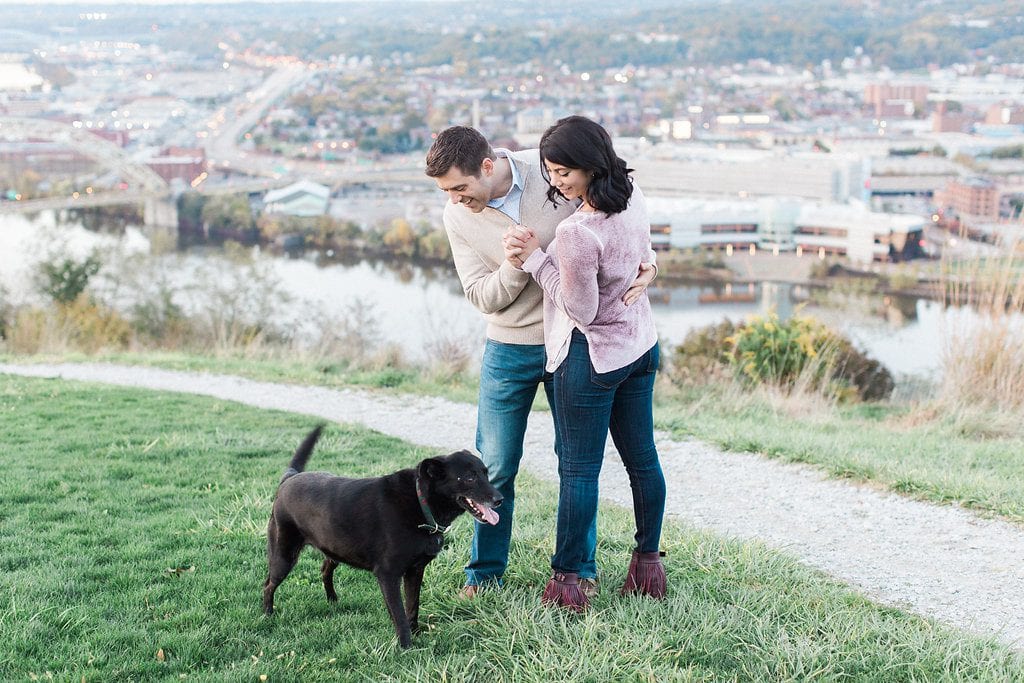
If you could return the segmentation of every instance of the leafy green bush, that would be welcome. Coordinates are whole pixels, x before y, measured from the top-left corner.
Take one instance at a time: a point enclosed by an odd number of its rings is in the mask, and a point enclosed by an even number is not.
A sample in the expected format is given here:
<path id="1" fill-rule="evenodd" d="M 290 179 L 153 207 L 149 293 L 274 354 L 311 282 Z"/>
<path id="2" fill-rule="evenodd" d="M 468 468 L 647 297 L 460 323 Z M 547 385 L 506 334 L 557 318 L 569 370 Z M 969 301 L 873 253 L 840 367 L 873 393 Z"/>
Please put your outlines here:
<path id="1" fill-rule="evenodd" d="M 725 340 L 729 353 L 730 363 L 739 376 L 754 383 L 766 383 L 780 385 L 792 385 L 813 359 L 819 357 L 819 351 L 831 340 L 830 332 L 822 325 L 810 317 L 796 316 L 782 322 L 773 311 L 767 316 L 754 316 L 736 330 L 735 334 Z"/>
<path id="2" fill-rule="evenodd" d="M 768 384 L 791 388 L 799 383 L 844 398 L 858 397 L 863 400 L 880 400 L 890 395 L 894 387 L 892 376 L 884 366 L 857 350 L 849 340 L 809 316 L 796 315 L 782 322 L 774 312 L 765 316 L 754 316 L 726 340 L 730 365 L 742 380 L 755 384 Z"/>
<path id="3" fill-rule="evenodd" d="M 738 326 L 729 321 L 691 331 L 673 353 L 667 376 L 678 386 L 698 386 L 718 383 L 736 377 L 748 385 L 767 384 L 789 389 L 800 385 L 844 399 L 879 400 L 889 397 L 894 387 L 893 378 L 886 368 L 861 352 L 847 339 L 811 317 L 799 315 L 782 322 L 775 313 L 755 317 Z"/>
<path id="4" fill-rule="evenodd" d="M 846 338 L 836 335 L 833 340 L 834 345 L 831 350 L 832 356 L 833 377 L 856 389 L 860 400 L 871 401 L 884 400 L 891 395 L 895 387 L 894 379 L 888 369 L 878 361 L 870 358 L 859 350 Z"/>
<path id="5" fill-rule="evenodd" d="M 39 263 L 36 275 L 37 284 L 41 292 L 58 304 L 71 304 L 84 292 L 90 280 L 101 268 L 101 259 L 93 252 L 82 261 L 66 255 L 56 255 Z"/>

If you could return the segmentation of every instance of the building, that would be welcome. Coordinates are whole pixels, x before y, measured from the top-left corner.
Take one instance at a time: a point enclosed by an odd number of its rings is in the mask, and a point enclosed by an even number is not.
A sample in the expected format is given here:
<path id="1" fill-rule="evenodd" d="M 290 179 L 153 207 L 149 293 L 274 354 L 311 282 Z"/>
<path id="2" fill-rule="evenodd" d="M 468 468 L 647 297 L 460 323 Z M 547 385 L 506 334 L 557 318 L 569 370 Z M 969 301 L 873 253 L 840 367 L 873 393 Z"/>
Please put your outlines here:
<path id="1" fill-rule="evenodd" d="M 197 179 L 204 178 L 207 171 L 207 162 L 204 149 L 198 148 L 188 148 L 171 147 L 162 149 L 159 156 L 148 159 L 145 163 L 169 184 L 176 179 L 183 181 L 187 185 L 193 185 Z"/>
<path id="2" fill-rule="evenodd" d="M 930 198 L 963 173 L 965 168 L 953 160 L 941 157 L 912 155 L 914 156 L 893 156 L 874 158 L 870 161 L 870 175 L 868 188 L 872 198 L 889 198 L 903 196 L 913 196 Z"/>
<path id="3" fill-rule="evenodd" d="M 916 258 L 922 254 L 921 247 L 926 220 L 922 217 L 906 214 L 875 213 L 859 202 L 846 203 L 808 202 L 795 198 L 764 198 L 756 200 L 706 200 L 659 197 L 648 197 L 648 209 L 652 226 L 652 242 L 656 248 L 700 248 L 722 250 L 767 250 L 773 253 L 792 252 L 822 257 L 827 255 L 844 256 L 857 263 L 885 262 Z"/>
<path id="4" fill-rule="evenodd" d="M 263 197 L 264 209 L 266 213 L 296 216 L 319 216 L 327 213 L 330 194 L 330 190 L 327 186 L 304 180 L 269 192 Z"/>
<path id="5" fill-rule="evenodd" d="M 943 210 L 951 210 L 960 217 L 972 221 L 994 221 L 999 218 L 1000 199 L 998 186 L 991 181 L 980 177 L 973 176 L 965 178 L 960 178 L 950 181 L 942 191 L 936 193 L 935 202 L 938 207 Z"/>
<path id="6" fill-rule="evenodd" d="M 647 151 L 631 150 L 622 153 L 636 170 L 633 177 L 648 196 L 700 196 L 726 198 L 748 198 L 782 195 L 827 202 L 844 202 L 850 199 L 863 199 L 866 195 L 865 185 L 869 176 L 864 159 L 858 155 L 811 153 L 780 154 L 771 151 L 690 146 L 659 146 Z"/>
<path id="7" fill-rule="evenodd" d="M 96 161 L 91 157 L 80 152 L 73 147 L 63 143 L 40 140 L 22 141 L 10 141 L 0 140 L 0 164 L 15 175 L 28 171 L 32 171 L 39 174 L 66 177 L 94 171 L 96 167 Z"/>
<path id="8" fill-rule="evenodd" d="M 523 148 L 536 147 L 543 132 L 559 120 L 571 114 L 567 111 L 559 108 L 545 107 L 533 107 L 517 111 L 516 118 L 515 139 Z"/>
<path id="9" fill-rule="evenodd" d="M 940 102 L 932 116 L 932 132 L 937 133 L 967 133 L 971 131 L 975 123 L 975 117 L 960 111 L 948 111 L 945 102 Z"/>
<path id="10" fill-rule="evenodd" d="M 983 123 L 990 125 L 1024 125 L 1024 106 L 1005 102 L 991 105 L 988 109 Z"/>
<path id="11" fill-rule="evenodd" d="M 928 85 L 914 84 L 873 83 L 865 86 L 864 102 L 873 108 L 875 117 L 881 119 L 889 117 L 911 117 L 919 109 L 926 105 L 929 92 Z"/>

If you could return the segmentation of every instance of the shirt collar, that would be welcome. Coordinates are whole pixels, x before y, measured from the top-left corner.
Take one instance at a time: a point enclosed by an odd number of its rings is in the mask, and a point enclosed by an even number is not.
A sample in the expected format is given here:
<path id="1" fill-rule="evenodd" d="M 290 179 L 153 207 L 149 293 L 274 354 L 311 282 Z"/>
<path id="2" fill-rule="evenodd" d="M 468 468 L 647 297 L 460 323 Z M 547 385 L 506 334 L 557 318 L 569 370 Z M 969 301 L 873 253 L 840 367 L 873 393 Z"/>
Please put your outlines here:
<path id="1" fill-rule="evenodd" d="M 517 191 L 521 193 L 524 189 L 522 179 L 514 161 L 509 155 L 510 150 L 499 148 L 494 151 L 498 157 L 502 157 L 508 160 L 512 177 L 512 181 L 508 192 L 501 197 L 489 201 L 487 205 L 495 208 L 499 208 L 511 197 L 515 195 Z"/>

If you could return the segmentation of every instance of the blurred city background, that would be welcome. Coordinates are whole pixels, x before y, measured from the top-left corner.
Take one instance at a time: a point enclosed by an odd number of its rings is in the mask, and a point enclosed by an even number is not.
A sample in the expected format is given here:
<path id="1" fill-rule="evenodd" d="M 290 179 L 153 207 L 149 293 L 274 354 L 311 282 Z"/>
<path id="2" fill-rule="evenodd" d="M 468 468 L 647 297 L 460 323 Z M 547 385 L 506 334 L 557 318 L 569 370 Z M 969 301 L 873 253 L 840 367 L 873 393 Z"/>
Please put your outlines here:
<path id="1" fill-rule="evenodd" d="M 479 343 L 483 326 L 460 292 L 439 218 L 446 198 L 423 173 L 423 156 L 436 132 L 452 124 L 474 125 L 501 148 L 535 147 L 542 131 L 564 115 L 581 113 L 605 124 L 650 201 L 652 236 L 663 265 L 652 292 L 662 338 L 677 342 L 696 327 L 772 309 L 785 318 L 801 305 L 841 330 L 900 376 L 927 376 L 940 366 L 939 328 L 947 315 L 934 289 L 940 258 L 1004 253 L 1020 242 L 1024 196 L 1024 2 L 834 0 L 761 2 L 564 2 L 547 8 L 524 2 L 379 2 L 172 4 L 0 4 L 0 306 L 21 307 L 41 296 L 32 275 L 38 264 L 62 256 L 97 259 L 96 296 L 126 311 L 163 294 L 170 308 L 198 311 L 211 288 L 263 287 L 261 315 L 300 337 L 311 319 L 357 321 L 369 340 L 423 350 L 423 341 Z"/>

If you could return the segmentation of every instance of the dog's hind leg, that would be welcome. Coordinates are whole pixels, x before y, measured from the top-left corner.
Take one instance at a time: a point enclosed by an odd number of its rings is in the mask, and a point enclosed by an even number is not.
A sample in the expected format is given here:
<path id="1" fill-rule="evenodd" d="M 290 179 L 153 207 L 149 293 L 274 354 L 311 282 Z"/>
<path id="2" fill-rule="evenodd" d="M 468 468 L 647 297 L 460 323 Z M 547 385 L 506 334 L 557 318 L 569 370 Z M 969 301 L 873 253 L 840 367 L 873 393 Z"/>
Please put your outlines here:
<path id="1" fill-rule="evenodd" d="M 321 575 L 327 599 L 332 602 L 336 602 L 338 598 L 335 589 L 333 581 L 333 575 L 338 564 L 330 559 L 325 557 L 321 569 Z"/>
<path id="2" fill-rule="evenodd" d="M 407 616 L 403 605 L 400 586 L 400 577 L 396 575 L 375 573 L 389 613 L 393 622 L 400 645 L 403 649 L 411 648 L 411 633 Z"/>
<path id="3" fill-rule="evenodd" d="M 274 612 L 274 594 L 277 588 L 294 568 L 305 541 L 297 529 L 284 529 L 272 518 L 268 530 L 268 575 L 264 584 L 262 605 L 264 613 L 269 616 Z"/>
<path id="4" fill-rule="evenodd" d="M 420 598 L 420 591 L 423 579 L 425 564 L 416 564 L 409 568 L 404 575 L 403 579 L 404 587 L 405 607 L 409 625 L 411 632 L 415 633 L 419 631 L 418 619 Z"/>

